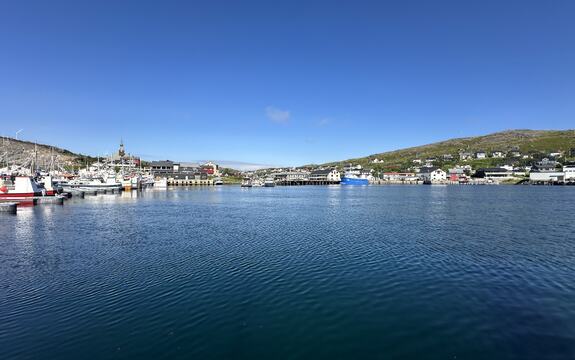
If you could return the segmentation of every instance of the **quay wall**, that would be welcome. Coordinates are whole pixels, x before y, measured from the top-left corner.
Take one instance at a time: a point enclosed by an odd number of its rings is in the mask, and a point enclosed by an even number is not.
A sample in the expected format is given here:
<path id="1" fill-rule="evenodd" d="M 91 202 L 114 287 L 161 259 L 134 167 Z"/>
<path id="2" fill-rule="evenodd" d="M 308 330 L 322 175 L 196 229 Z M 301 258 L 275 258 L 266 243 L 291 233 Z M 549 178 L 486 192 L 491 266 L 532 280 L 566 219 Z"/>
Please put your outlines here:
<path id="1" fill-rule="evenodd" d="M 167 182 L 168 186 L 209 186 L 214 185 L 214 181 L 211 179 L 168 179 Z"/>

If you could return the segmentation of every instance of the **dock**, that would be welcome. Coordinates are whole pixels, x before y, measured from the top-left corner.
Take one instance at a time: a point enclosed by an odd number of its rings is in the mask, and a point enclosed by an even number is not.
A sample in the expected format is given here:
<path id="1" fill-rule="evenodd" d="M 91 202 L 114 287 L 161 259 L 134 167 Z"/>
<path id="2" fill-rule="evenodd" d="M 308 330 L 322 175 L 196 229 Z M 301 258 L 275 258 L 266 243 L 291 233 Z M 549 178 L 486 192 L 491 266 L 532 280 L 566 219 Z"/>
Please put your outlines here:
<path id="1" fill-rule="evenodd" d="M 3 202 L 5 203 L 0 203 L 0 213 L 16 214 L 18 205 L 16 202 Z"/>
<path id="2" fill-rule="evenodd" d="M 208 179 L 168 179 L 167 181 L 167 185 L 170 186 L 213 186 L 214 184 L 214 180 Z"/>
<path id="3" fill-rule="evenodd" d="M 281 180 L 274 182 L 278 186 L 293 186 L 314 185 L 335 185 L 340 184 L 340 181 L 315 180 L 303 179 L 295 179 L 293 180 Z"/>

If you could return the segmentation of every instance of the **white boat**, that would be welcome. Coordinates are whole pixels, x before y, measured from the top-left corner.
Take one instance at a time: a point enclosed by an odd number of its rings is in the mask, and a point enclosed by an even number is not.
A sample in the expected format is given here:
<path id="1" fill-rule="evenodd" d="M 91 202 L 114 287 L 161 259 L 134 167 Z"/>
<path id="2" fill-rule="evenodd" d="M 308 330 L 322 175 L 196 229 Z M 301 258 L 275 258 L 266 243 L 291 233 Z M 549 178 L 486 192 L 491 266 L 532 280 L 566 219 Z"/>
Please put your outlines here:
<path id="1" fill-rule="evenodd" d="M 40 187 L 43 194 L 47 196 L 54 196 L 57 194 L 62 192 L 62 187 L 61 187 L 54 182 L 53 178 L 49 175 L 45 176 L 42 176 L 38 182 L 39 187 Z"/>
<path id="2" fill-rule="evenodd" d="M 265 179 L 264 186 L 267 187 L 275 187 L 275 182 L 273 178 L 269 177 Z"/>
<path id="3" fill-rule="evenodd" d="M 159 178 L 155 180 L 153 185 L 155 189 L 156 188 L 167 188 L 167 178 Z"/>
<path id="4" fill-rule="evenodd" d="M 71 180 L 65 183 L 64 182 L 60 184 L 65 191 L 69 189 L 90 190 L 120 190 L 122 187 L 122 183 L 118 183 L 114 178 L 108 178 L 105 180 L 102 178 L 93 178 L 91 179 L 77 179 Z"/>

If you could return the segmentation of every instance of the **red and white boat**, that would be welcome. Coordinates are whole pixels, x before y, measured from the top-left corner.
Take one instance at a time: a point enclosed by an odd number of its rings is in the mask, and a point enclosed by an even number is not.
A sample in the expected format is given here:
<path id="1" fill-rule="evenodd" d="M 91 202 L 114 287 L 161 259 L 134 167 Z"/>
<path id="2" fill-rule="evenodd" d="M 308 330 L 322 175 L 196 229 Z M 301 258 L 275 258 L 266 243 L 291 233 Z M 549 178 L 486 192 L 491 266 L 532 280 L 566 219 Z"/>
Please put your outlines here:
<path id="1" fill-rule="evenodd" d="M 10 177 L 4 177 L 0 179 L 0 201 L 7 200 L 17 202 L 28 202 L 32 203 L 35 202 L 35 197 L 43 195 L 41 190 L 37 185 L 32 177 L 26 176 L 16 176 L 13 181 Z"/>

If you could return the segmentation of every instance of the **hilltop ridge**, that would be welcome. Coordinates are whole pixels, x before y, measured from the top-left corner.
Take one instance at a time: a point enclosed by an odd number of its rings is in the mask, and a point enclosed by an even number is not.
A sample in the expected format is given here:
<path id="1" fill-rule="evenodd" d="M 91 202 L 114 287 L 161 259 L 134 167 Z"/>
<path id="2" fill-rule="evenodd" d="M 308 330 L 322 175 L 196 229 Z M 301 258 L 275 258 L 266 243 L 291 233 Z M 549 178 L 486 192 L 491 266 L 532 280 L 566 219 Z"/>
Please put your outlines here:
<path id="1" fill-rule="evenodd" d="M 424 160 L 428 158 L 441 158 L 450 154 L 454 160 L 459 160 L 461 152 L 473 154 L 480 151 L 491 153 L 495 151 L 500 151 L 506 154 L 512 150 L 517 150 L 523 154 L 527 154 L 534 158 L 543 157 L 551 152 L 568 152 L 575 147 L 575 130 L 545 130 L 513 129 L 479 136 L 456 138 L 441 141 L 434 143 L 374 154 L 359 158 L 350 159 L 323 164 L 323 166 L 342 166 L 349 163 L 360 164 L 367 167 L 375 167 L 385 171 L 404 170 L 413 165 L 413 160 L 419 159 Z"/>
<path id="2" fill-rule="evenodd" d="M 68 150 L 53 146 L 44 144 L 40 144 L 28 141 L 15 139 L 8 137 L 0 137 L 0 168 L 11 165 L 28 166 L 32 159 L 36 159 L 37 163 L 44 168 L 48 168 L 52 162 L 55 167 L 70 168 L 77 166 L 83 165 L 87 162 L 90 163 L 95 161 L 94 157 L 76 153 Z"/>

